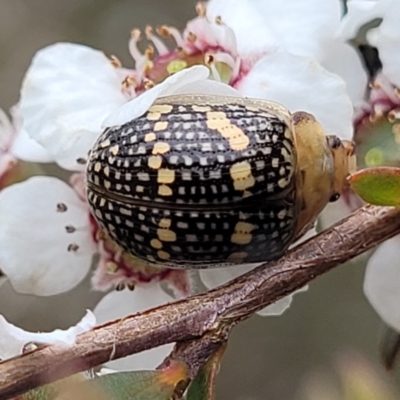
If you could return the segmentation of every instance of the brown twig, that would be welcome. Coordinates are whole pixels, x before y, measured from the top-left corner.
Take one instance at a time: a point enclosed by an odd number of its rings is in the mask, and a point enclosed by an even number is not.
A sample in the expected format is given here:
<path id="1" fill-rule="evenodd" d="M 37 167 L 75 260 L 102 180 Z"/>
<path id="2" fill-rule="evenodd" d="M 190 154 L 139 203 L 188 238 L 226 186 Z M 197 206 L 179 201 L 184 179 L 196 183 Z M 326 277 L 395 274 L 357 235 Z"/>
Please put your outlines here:
<path id="1" fill-rule="evenodd" d="M 179 346 L 171 357 L 182 359 L 189 362 L 190 374 L 193 376 L 219 343 L 225 339 L 232 326 L 249 317 L 255 312 L 300 288 L 318 276 L 332 268 L 358 255 L 400 232 L 400 210 L 387 207 L 366 206 L 335 226 L 291 250 L 279 260 L 265 264 L 225 285 L 206 293 L 140 313 L 106 324 L 79 336 L 74 346 L 50 346 L 0 363 L 0 399 L 5 399 L 25 392 L 30 389 L 69 375 L 76 372 L 88 369 L 114 359 L 172 342 L 185 342 Z"/>

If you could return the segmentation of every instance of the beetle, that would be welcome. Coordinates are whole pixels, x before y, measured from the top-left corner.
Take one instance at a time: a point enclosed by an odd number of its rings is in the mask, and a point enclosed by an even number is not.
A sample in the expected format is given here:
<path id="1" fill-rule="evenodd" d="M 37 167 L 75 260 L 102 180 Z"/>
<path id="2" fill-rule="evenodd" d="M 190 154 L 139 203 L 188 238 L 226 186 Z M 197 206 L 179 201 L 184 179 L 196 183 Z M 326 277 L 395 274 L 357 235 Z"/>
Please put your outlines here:
<path id="1" fill-rule="evenodd" d="M 279 258 L 296 239 L 310 227 L 326 204 L 337 199 L 345 187 L 353 149 L 352 144 L 341 140 L 335 136 L 327 136 L 313 116 L 304 112 L 291 113 L 283 106 L 267 100 L 205 95 L 181 95 L 158 98 L 145 114 L 122 125 L 108 128 L 102 133 L 91 150 L 86 170 L 87 196 L 92 213 L 104 231 L 127 252 L 152 264 L 170 268 L 206 268 L 267 261 Z"/>

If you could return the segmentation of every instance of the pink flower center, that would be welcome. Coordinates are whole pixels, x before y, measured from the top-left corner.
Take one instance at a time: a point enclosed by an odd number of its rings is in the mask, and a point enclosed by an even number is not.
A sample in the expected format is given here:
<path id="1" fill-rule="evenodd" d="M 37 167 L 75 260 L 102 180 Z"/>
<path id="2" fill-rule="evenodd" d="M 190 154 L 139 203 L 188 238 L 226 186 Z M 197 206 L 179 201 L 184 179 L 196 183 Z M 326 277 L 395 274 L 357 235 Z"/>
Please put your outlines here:
<path id="1" fill-rule="evenodd" d="M 145 35 L 149 43 L 143 52 L 138 49 L 143 36 L 138 28 L 132 31 L 129 46 L 130 53 L 136 64 L 135 70 L 124 69 L 118 59 L 113 57 L 111 61 L 121 74 L 122 80 L 122 91 L 129 98 L 133 98 L 147 89 L 161 82 L 173 73 L 188 67 L 201 64 L 209 67 L 212 75 L 215 80 L 235 86 L 242 76 L 248 73 L 251 66 L 249 62 L 241 59 L 237 53 L 235 35 L 231 28 L 223 24 L 220 17 L 211 22 L 207 17 L 204 3 L 199 3 L 196 8 L 198 17 L 189 22 L 184 32 L 180 33 L 177 28 L 164 25 L 157 28 L 155 32 L 149 25 L 145 30 Z M 172 41 L 174 45 L 170 49 L 165 43 L 166 39 Z"/>

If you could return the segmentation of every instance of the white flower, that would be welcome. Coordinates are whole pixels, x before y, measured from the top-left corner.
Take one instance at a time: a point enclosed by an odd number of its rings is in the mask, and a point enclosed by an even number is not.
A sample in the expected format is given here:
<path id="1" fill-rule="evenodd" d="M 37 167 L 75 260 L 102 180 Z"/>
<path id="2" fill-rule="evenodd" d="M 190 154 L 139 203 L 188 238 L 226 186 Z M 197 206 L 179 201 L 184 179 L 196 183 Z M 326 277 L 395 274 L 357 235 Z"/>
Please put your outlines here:
<path id="1" fill-rule="evenodd" d="M 83 279 L 89 270 L 95 247 L 90 228 L 87 206 L 69 186 L 60 180 L 50 177 L 34 177 L 24 182 L 15 184 L 4 189 L 0 194 L 0 268 L 8 277 L 16 290 L 22 293 L 27 293 L 39 295 L 50 295 L 62 292 L 70 289 Z"/>
<path id="2" fill-rule="evenodd" d="M 10 323 L 0 314 L 0 359 L 3 360 L 21 354 L 24 346 L 25 345 L 31 342 L 48 345 L 55 344 L 70 345 L 74 344 L 77 335 L 90 330 L 95 326 L 96 322 L 95 316 L 91 311 L 87 311 L 85 316 L 75 325 L 66 330 L 57 329 L 51 332 L 45 333 L 34 333 L 28 332 Z"/>
<path id="3" fill-rule="evenodd" d="M 101 131 L 101 123 L 104 118 L 125 102 L 125 97 L 119 88 L 121 84 L 117 72 L 103 53 L 89 48 L 85 46 L 61 43 L 46 48 L 38 52 L 34 58 L 24 80 L 21 91 L 20 107 L 24 126 L 30 136 L 47 149 L 61 167 L 72 170 L 79 170 L 78 158 L 86 158 L 89 149 Z"/>
<path id="4" fill-rule="evenodd" d="M 147 288 L 136 287 L 134 291 L 125 290 L 121 291 L 115 291 L 106 295 L 98 304 L 94 310 L 97 320 L 97 324 L 101 324 L 115 319 L 122 318 L 129 315 L 168 303 L 172 300 L 158 285 L 152 285 Z M 162 346 L 114 361 L 108 362 L 106 367 L 120 371 L 123 370 L 154 370 L 172 350 L 173 344 Z"/>

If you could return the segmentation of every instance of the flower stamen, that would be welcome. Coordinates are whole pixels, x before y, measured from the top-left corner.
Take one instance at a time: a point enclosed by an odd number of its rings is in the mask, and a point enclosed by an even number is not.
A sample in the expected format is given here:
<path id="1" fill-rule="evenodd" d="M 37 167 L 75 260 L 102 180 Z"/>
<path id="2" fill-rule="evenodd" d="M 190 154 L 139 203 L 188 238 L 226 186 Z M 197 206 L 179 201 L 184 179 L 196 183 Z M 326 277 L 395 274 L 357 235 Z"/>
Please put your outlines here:
<path id="1" fill-rule="evenodd" d="M 135 88 L 137 87 L 137 83 L 135 78 L 132 76 L 127 76 L 122 82 L 122 86 L 123 90 L 126 90 L 131 88 Z"/>
<path id="2" fill-rule="evenodd" d="M 70 252 L 74 252 L 78 251 L 79 247 L 77 244 L 73 243 L 69 244 L 67 249 L 69 253 Z"/>
<path id="3" fill-rule="evenodd" d="M 206 6 L 206 2 L 198 2 L 195 7 L 196 13 L 197 13 L 199 17 L 205 17 L 206 15 L 207 8 Z"/>
<path id="4" fill-rule="evenodd" d="M 66 204 L 64 203 L 58 203 L 57 206 L 57 212 L 66 212 L 68 209 Z"/>
<path id="5" fill-rule="evenodd" d="M 145 29 L 145 33 L 148 40 L 152 41 L 157 51 L 160 56 L 166 55 L 169 51 L 165 44 L 156 36 L 153 33 L 153 29 L 152 27 L 148 25 Z"/>
<path id="6" fill-rule="evenodd" d="M 81 165 L 85 165 L 87 162 L 88 161 L 84 158 L 82 157 L 78 157 L 80 158 L 76 159 L 76 162 Z"/>
<path id="7" fill-rule="evenodd" d="M 115 55 L 111 55 L 110 60 L 112 65 L 116 68 L 120 68 L 122 67 L 122 63 L 121 62 Z"/>
<path id="8" fill-rule="evenodd" d="M 139 29 L 133 29 L 131 32 L 131 37 L 129 43 L 129 50 L 132 57 L 136 63 L 137 64 L 143 58 L 143 54 L 138 50 L 137 44 L 141 39 L 141 33 Z"/>
<path id="9" fill-rule="evenodd" d="M 154 57 L 154 55 L 155 51 L 153 46 L 149 45 L 149 47 L 148 45 L 145 51 L 145 56 L 148 60 L 152 60 Z"/>
<path id="10" fill-rule="evenodd" d="M 205 57 L 205 65 L 207 65 L 210 69 L 214 79 L 219 82 L 222 82 L 220 74 L 215 65 L 214 55 L 210 54 L 206 54 Z"/>
<path id="11" fill-rule="evenodd" d="M 65 228 L 67 233 L 73 233 L 77 230 L 76 229 L 75 227 L 71 225 L 67 225 Z"/>
<path id="12" fill-rule="evenodd" d="M 168 37 L 173 36 L 171 37 L 175 40 L 177 47 L 183 48 L 184 44 L 184 40 L 180 32 L 176 28 L 164 25 L 162 25 L 157 28 L 157 32 L 160 36 L 164 37 Z"/>
<path id="13" fill-rule="evenodd" d="M 120 291 L 124 290 L 126 286 L 125 285 L 124 283 L 118 283 L 115 287 L 115 289 L 116 291 Z"/>
<path id="14" fill-rule="evenodd" d="M 153 88 L 155 85 L 154 81 L 151 80 L 147 78 L 144 78 L 143 81 L 143 85 L 145 90 L 147 90 Z"/>
<path id="15" fill-rule="evenodd" d="M 195 43 L 197 39 L 197 35 L 196 34 L 192 32 L 188 32 L 187 36 L 187 40 L 191 43 Z"/>

